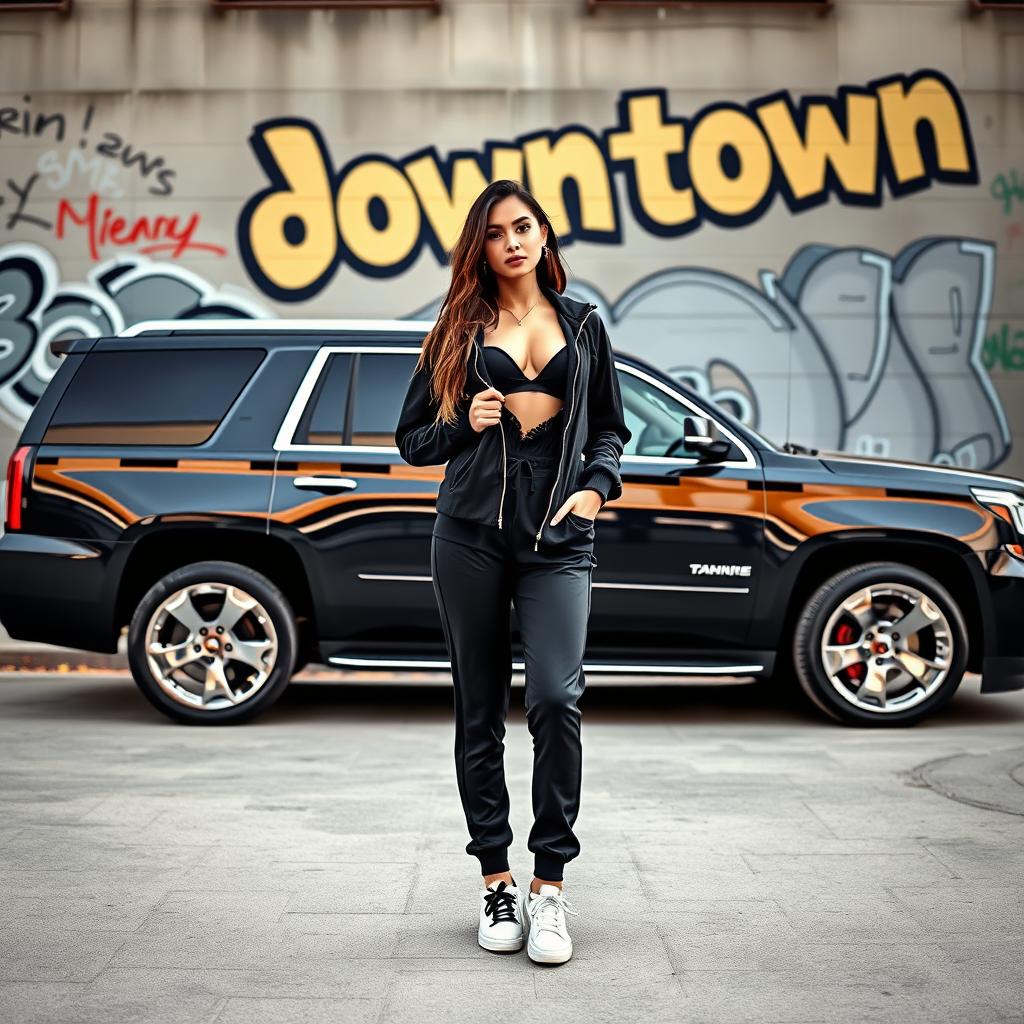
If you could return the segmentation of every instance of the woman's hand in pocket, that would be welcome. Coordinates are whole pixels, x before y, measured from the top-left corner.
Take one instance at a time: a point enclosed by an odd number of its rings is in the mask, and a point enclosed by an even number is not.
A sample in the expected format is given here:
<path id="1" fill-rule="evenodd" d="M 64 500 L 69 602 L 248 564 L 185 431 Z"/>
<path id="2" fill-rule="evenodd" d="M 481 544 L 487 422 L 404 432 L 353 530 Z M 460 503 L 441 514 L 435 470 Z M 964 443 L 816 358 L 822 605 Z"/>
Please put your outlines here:
<path id="1" fill-rule="evenodd" d="M 579 517 L 591 520 L 595 519 L 603 504 L 601 494 L 594 489 L 587 488 L 574 492 L 557 511 L 549 523 L 554 526 L 570 511 Z"/>

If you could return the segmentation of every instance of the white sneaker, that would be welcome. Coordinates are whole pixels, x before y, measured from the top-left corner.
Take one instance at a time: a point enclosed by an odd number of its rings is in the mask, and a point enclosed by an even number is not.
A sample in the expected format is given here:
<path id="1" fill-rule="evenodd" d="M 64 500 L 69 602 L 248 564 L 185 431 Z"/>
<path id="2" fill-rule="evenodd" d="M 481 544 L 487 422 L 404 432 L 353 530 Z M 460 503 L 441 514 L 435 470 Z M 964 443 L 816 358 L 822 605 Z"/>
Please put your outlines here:
<path id="1" fill-rule="evenodd" d="M 508 884 L 502 879 L 492 883 L 481 891 L 478 936 L 478 941 L 483 948 L 493 951 L 516 951 L 522 948 L 525 924 L 521 893 L 517 886 Z"/>
<path id="2" fill-rule="evenodd" d="M 538 893 L 529 892 L 526 908 L 529 923 L 528 954 L 531 959 L 540 963 L 563 963 L 572 956 L 573 946 L 567 929 L 565 913 L 578 914 L 578 910 L 574 909 L 558 886 L 543 882 Z"/>

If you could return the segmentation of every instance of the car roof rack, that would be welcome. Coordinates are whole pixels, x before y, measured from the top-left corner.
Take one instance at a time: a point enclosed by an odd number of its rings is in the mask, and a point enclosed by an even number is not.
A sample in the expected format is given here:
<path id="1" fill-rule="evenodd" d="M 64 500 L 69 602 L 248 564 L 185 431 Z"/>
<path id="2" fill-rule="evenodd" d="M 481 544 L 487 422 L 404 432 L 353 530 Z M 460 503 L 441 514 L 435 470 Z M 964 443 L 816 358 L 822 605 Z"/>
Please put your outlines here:
<path id="1" fill-rule="evenodd" d="M 374 331 L 425 332 L 434 326 L 434 320 L 358 319 L 290 319 L 233 317 L 229 318 L 153 320 L 138 322 L 120 331 L 116 337 L 128 338 L 149 335 L 188 334 L 204 334 L 224 332 L 273 331 L 277 332 L 325 334 L 333 332 Z"/>

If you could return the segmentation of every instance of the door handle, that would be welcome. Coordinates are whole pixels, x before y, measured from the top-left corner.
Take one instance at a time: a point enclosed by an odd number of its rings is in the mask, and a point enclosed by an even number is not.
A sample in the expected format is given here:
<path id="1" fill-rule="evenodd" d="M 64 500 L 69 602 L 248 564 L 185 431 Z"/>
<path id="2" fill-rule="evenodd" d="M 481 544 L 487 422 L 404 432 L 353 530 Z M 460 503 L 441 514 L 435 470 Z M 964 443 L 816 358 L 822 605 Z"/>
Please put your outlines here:
<path id="1" fill-rule="evenodd" d="M 354 489 L 359 485 L 355 479 L 348 477 L 314 476 L 302 476 L 294 479 L 293 483 L 296 488 L 319 490 L 333 490 Z"/>

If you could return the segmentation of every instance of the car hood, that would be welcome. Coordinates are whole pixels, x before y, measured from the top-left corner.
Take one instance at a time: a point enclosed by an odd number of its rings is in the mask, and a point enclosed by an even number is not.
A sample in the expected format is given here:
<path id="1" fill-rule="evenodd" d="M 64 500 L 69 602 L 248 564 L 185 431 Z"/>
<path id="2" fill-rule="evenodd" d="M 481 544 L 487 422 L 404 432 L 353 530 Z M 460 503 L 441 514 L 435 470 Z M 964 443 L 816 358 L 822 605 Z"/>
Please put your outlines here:
<path id="1" fill-rule="evenodd" d="M 854 455 L 840 452 L 819 451 L 818 459 L 825 468 L 837 475 L 877 481 L 881 486 L 914 488 L 925 487 L 934 490 L 946 489 L 960 491 L 972 485 L 1005 490 L 1024 495 L 1024 481 L 1014 477 L 982 471 L 973 471 L 959 468 Z"/>

